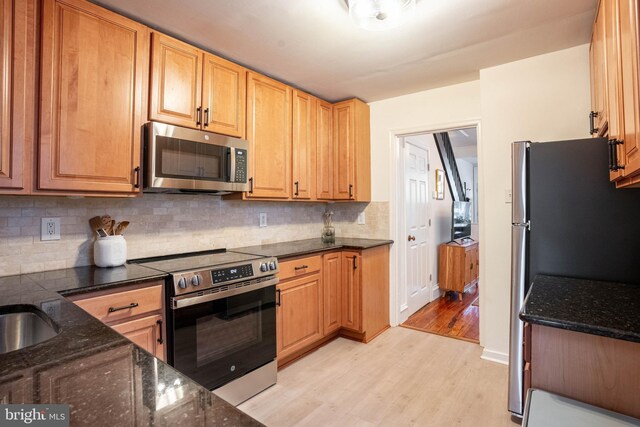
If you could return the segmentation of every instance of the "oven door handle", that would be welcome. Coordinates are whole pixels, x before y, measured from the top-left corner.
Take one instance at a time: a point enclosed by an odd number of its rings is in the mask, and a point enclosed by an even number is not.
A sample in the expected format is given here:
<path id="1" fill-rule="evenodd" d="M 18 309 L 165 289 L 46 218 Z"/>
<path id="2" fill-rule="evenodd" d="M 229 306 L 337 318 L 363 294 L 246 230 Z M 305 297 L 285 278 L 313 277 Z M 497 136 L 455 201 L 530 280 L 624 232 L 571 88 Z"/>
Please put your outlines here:
<path id="1" fill-rule="evenodd" d="M 268 280 L 241 287 L 215 293 L 196 296 L 186 295 L 172 298 L 172 309 L 176 310 L 181 308 L 203 303 L 217 300 L 232 296 L 257 290 L 271 286 L 275 286 L 279 281 L 277 277 L 274 277 Z"/>

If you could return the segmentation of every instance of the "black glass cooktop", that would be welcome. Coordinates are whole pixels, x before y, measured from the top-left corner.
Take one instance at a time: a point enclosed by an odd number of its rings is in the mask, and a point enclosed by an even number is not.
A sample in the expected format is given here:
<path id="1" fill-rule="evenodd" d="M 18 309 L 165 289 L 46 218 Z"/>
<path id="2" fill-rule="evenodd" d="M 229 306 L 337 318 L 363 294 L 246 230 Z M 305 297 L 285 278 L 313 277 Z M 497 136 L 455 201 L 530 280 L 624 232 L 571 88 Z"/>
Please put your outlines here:
<path id="1" fill-rule="evenodd" d="M 223 249 L 216 250 L 181 254 L 129 260 L 128 263 L 135 264 L 167 273 L 172 273 L 190 270 L 203 270 L 209 268 L 214 268 L 221 265 L 228 264 L 241 263 L 246 261 L 264 258 L 264 256 L 232 252 Z"/>

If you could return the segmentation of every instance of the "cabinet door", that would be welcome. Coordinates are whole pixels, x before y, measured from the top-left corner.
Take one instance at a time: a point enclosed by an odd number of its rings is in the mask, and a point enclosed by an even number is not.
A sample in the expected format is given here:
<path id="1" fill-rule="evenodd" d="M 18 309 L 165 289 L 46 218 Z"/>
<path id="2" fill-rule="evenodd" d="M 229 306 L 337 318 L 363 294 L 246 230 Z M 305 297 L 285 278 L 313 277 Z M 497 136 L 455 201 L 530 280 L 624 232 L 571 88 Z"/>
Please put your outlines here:
<path id="1" fill-rule="evenodd" d="M 323 333 L 325 336 L 341 328 L 341 282 L 342 276 L 341 261 L 342 257 L 340 252 L 325 254 L 323 257 L 322 279 L 323 283 Z"/>
<path id="2" fill-rule="evenodd" d="M 619 14 L 618 0 L 608 0 L 603 2 L 605 23 L 605 37 L 607 84 L 608 134 L 609 139 L 623 140 L 624 125 L 622 121 L 621 96 L 621 79 L 619 66 L 620 38 L 618 12 Z M 623 145 L 617 145 L 617 150 L 618 164 L 625 165 L 625 151 Z M 610 181 L 616 181 L 624 178 L 624 169 L 616 171 L 610 171 Z"/>
<path id="3" fill-rule="evenodd" d="M 110 326 L 113 329 L 126 337 L 140 347 L 152 354 L 160 360 L 165 360 L 164 341 L 165 333 L 162 316 L 158 314 L 124 322 Z"/>
<path id="4" fill-rule="evenodd" d="M 255 198 L 274 198 L 289 199 L 291 195 L 291 104 L 292 95 L 291 88 L 279 82 L 258 74 L 250 72 L 248 76 L 247 101 L 247 137 L 250 147 L 250 190 L 246 197 Z"/>
<path id="5" fill-rule="evenodd" d="M 278 286 L 279 298 L 279 305 L 277 309 L 277 358 L 284 358 L 322 338 L 323 334 L 322 317 L 322 290 L 320 273 L 283 282 Z"/>
<path id="6" fill-rule="evenodd" d="M 640 114 L 638 78 L 638 0 L 618 0 L 620 9 L 619 13 L 620 23 L 620 58 L 622 85 L 621 101 L 622 115 L 622 127 L 621 132 L 623 136 L 624 144 L 625 163 L 624 176 L 631 176 L 640 172 Z"/>
<path id="7" fill-rule="evenodd" d="M 597 135 L 603 135 L 606 131 L 608 111 L 606 89 L 607 91 L 606 68 L 605 41 L 605 29 L 604 6 L 602 1 L 598 10 L 593 28 L 592 41 L 590 48 L 591 82 L 591 97 L 592 111 L 598 114 L 594 120 L 594 124 L 597 129 Z"/>
<path id="8" fill-rule="evenodd" d="M 341 316 L 342 326 L 355 331 L 361 331 L 361 289 L 360 276 L 361 258 L 358 252 L 343 251 L 342 254 L 341 264 L 342 274 L 341 282 L 342 288 L 342 300 L 341 304 L 342 310 Z"/>
<path id="9" fill-rule="evenodd" d="M 473 248 L 468 248 L 465 250 L 464 261 L 464 286 L 465 286 L 473 281 L 473 277 L 474 273 L 473 268 L 475 262 Z"/>
<path id="10" fill-rule="evenodd" d="M 317 100 L 316 115 L 316 171 L 316 195 L 317 199 L 333 199 L 334 169 L 334 159 L 333 154 L 334 150 L 333 137 L 333 109 L 331 104 L 321 100 Z"/>
<path id="11" fill-rule="evenodd" d="M 214 132 L 241 138 L 245 138 L 246 118 L 246 80 L 247 72 L 245 68 L 205 52 L 204 57 L 204 65 L 202 93 L 203 97 L 202 105 L 203 111 L 203 129 Z"/>
<path id="12" fill-rule="evenodd" d="M 292 194 L 294 199 L 308 199 L 315 198 L 315 149 L 316 145 L 315 112 L 315 99 L 309 95 L 300 91 L 294 90 L 293 95 L 293 132 L 292 155 L 292 163 L 293 183 Z"/>
<path id="13" fill-rule="evenodd" d="M 70 405 L 73 409 L 70 413 L 70 425 L 101 424 L 96 421 L 105 420 L 105 408 L 118 416 L 117 426 L 129 426 L 144 425 L 141 385 L 136 380 L 136 376 L 132 345 L 126 345 L 64 363 L 36 373 L 35 378 L 39 385 L 39 394 L 38 398 L 40 403 L 57 403 Z M 114 384 L 130 384 L 130 387 L 122 387 L 122 393 L 111 393 Z M 92 396 L 87 405 L 87 395 Z"/>
<path id="14" fill-rule="evenodd" d="M 43 4 L 42 39 L 39 169 L 39 189 L 131 193 L 138 193 L 141 149 L 140 141 L 144 116 L 144 101 L 147 91 L 149 36 L 145 26 L 87 2 L 78 0 L 45 0 Z"/>
<path id="15" fill-rule="evenodd" d="M 354 183 L 355 169 L 355 145 L 354 114 L 352 102 L 347 102 L 334 105 L 334 163 L 335 167 L 334 171 L 333 198 L 337 200 L 345 200 L 352 199 L 355 193 Z"/>
<path id="16" fill-rule="evenodd" d="M 150 119 L 176 125 L 200 129 L 202 116 L 201 92 L 202 82 L 201 77 L 203 52 L 193 46 L 179 41 L 160 33 L 154 32 L 152 36 L 152 54 L 151 77 L 150 108 L 149 115 Z"/>
<path id="17" fill-rule="evenodd" d="M 35 130 L 33 126 L 35 111 L 35 50 L 36 44 L 35 1 L 0 0 L 0 193 L 12 194 L 29 193 L 31 189 L 31 177 L 32 173 L 31 158 Z"/>

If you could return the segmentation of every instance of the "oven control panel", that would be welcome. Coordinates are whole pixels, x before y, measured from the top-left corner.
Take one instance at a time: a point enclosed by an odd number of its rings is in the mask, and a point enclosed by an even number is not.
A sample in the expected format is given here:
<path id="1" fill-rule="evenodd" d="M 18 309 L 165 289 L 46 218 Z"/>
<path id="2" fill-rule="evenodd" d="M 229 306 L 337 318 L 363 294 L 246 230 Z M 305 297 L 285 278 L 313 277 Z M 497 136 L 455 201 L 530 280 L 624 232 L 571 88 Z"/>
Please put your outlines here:
<path id="1" fill-rule="evenodd" d="M 170 280 L 173 280 L 173 295 L 178 295 L 195 292 L 202 291 L 209 288 L 223 286 L 231 283 L 244 281 L 277 274 L 279 270 L 276 258 L 267 257 L 249 261 L 244 264 L 223 265 L 209 269 L 194 271 L 185 271 L 172 274 Z"/>

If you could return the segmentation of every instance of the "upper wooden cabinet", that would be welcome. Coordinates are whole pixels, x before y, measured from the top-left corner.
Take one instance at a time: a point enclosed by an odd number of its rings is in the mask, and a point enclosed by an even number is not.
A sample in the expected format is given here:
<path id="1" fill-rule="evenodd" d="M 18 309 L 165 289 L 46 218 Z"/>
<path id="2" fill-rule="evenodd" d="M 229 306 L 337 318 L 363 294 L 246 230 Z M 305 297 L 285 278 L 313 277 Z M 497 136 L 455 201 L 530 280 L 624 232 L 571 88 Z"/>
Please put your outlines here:
<path id="1" fill-rule="evenodd" d="M 316 128 L 315 124 L 316 116 L 316 102 L 315 98 L 301 91 L 293 90 L 292 153 L 292 179 L 293 183 L 292 196 L 295 199 L 311 199 L 315 198 L 316 164 L 315 165 L 316 149 Z"/>
<path id="2" fill-rule="evenodd" d="M 333 199 L 340 200 L 371 201 L 370 131 L 369 106 L 356 98 L 338 103 L 333 106 L 334 164 Z"/>
<path id="3" fill-rule="evenodd" d="M 590 51 L 591 69 L 592 109 L 596 116 L 592 119 L 597 130 L 594 134 L 608 137 L 614 154 L 610 160 L 610 180 L 615 181 L 618 188 L 640 186 L 640 108 L 638 72 L 638 3 L 634 0 L 601 0 L 596 14 Z"/>
<path id="4" fill-rule="evenodd" d="M 316 105 L 316 171 L 316 191 L 317 199 L 325 199 L 329 200 L 333 199 L 334 169 L 334 161 L 333 154 L 334 150 L 333 137 L 333 108 L 332 104 L 321 100 L 317 100 Z"/>
<path id="5" fill-rule="evenodd" d="M 0 194 L 18 194 L 30 192 L 32 171 L 31 163 L 35 130 L 34 126 L 35 102 L 35 51 L 36 30 L 35 13 L 35 1 L 0 0 L 0 173 Z"/>
<path id="6" fill-rule="evenodd" d="M 149 34 L 145 26 L 82 0 L 45 0 L 43 4 L 42 23 L 39 168 L 38 188 L 46 190 L 136 193 L 140 192 L 141 137 L 147 89 Z"/>
<path id="7" fill-rule="evenodd" d="M 250 146 L 249 173 L 250 190 L 246 197 L 255 198 L 290 199 L 292 192 L 292 164 L 291 160 L 292 138 L 292 88 L 282 83 L 253 72 L 249 72 L 247 88 L 247 138 Z"/>
<path id="8" fill-rule="evenodd" d="M 163 34 L 154 31 L 152 35 L 152 73 L 149 119 L 187 127 L 205 130 L 243 138 L 245 133 L 246 69 L 242 67 Z"/>

